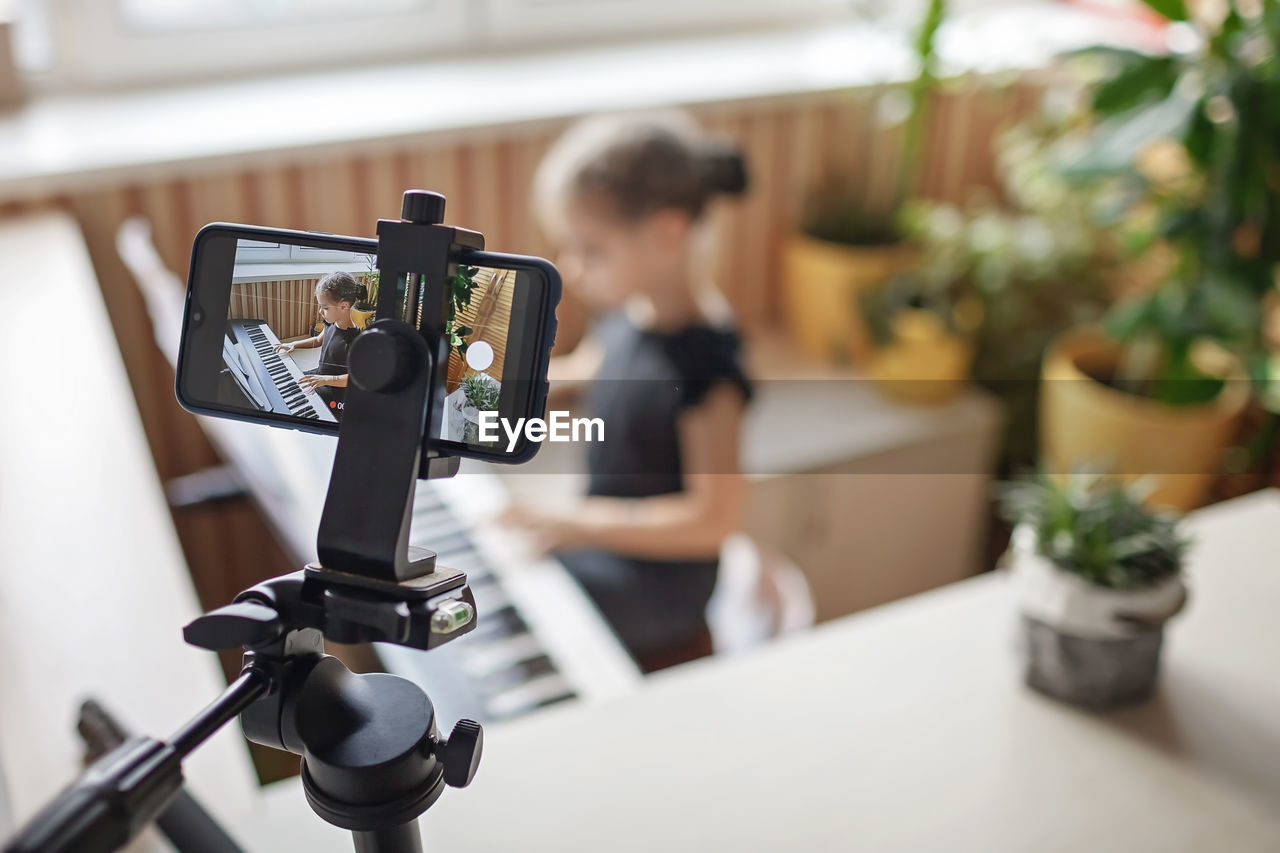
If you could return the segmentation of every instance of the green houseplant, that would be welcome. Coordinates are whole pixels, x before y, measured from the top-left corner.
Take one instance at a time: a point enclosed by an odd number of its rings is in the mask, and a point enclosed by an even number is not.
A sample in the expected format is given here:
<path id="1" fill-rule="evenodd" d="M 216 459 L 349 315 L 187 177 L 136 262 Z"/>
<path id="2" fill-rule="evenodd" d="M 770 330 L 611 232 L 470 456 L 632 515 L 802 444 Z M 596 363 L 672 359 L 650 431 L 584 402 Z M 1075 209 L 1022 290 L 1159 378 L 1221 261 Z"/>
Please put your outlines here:
<path id="1" fill-rule="evenodd" d="M 1187 593 L 1180 575 L 1188 542 L 1181 534 L 1178 516 L 1147 508 L 1142 486 L 1095 474 L 1075 473 L 1065 480 L 1043 477 L 1004 486 L 1002 508 L 1005 517 L 1016 525 L 1006 560 L 1012 571 L 1022 615 L 1027 683 L 1037 690 L 1075 704 L 1102 709 L 1139 701 L 1150 695 L 1156 681 L 1164 624 L 1184 607 Z"/>
<path id="2" fill-rule="evenodd" d="M 1091 59 L 1108 64 L 1110 73 L 1092 95 L 1097 130 L 1068 173 L 1080 181 L 1109 181 L 1116 196 L 1108 226 L 1128 226 L 1127 257 L 1135 263 L 1161 256 L 1163 273 L 1155 283 L 1127 296 L 1108 315 L 1100 333 L 1070 335 L 1045 358 L 1045 378 L 1076 380 L 1054 383 L 1044 397 L 1042 447 L 1046 464 L 1060 471 L 1107 457 L 1116 470 L 1135 476 L 1150 472 L 1162 477 L 1151 498 L 1184 509 L 1204 501 L 1250 396 L 1246 375 L 1264 383 L 1267 373 L 1262 320 L 1280 259 L 1280 72 L 1280 7 L 1273 3 L 1200 4 L 1194 17 L 1183 0 L 1144 0 L 1167 20 L 1168 53 L 1152 54 L 1109 48 L 1090 51 Z M 1148 435 L 1161 435 L 1159 456 L 1151 456 Z"/>
<path id="3" fill-rule="evenodd" d="M 465 357 L 468 344 L 465 338 L 473 332 L 472 328 L 460 323 L 457 318 L 459 311 L 470 305 L 473 294 L 477 286 L 475 279 L 479 268 L 459 263 L 456 273 L 450 281 L 450 297 L 448 303 L 445 331 L 449 338 L 450 345 L 460 357 Z"/>
<path id="4" fill-rule="evenodd" d="M 363 255 L 367 270 L 354 276 L 357 281 L 366 287 L 366 299 L 358 301 L 353 306 L 352 319 L 359 328 L 366 328 L 375 316 L 378 297 L 378 289 L 380 281 L 380 273 L 376 265 L 376 255 Z"/>
<path id="5" fill-rule="evenodd" d="M 472 372 L 462 378 L 457 389 L 452 396 L 451 433 L 463 441 L 476 444 L 479 434 L 479 413 L 486 411 L 497 411 L 500 395 L 501 385 L 499 381 L 482 372 Z"/>
<path id="6" fill-rule="evenodd" d="M 1047 344 L 1065 328 L 1100 317 L 1106 302 L 1107 242 L 1089 210 L 1096 204 L 1096 192 L 1068 181 L 1054 166 L 1054 149 L 1080 122 L 1071 85 L 1051 88 L 1037 112 L 998 134 L 995 141 L 995 163 L 1001 198 L 985 188 L 972 191 L 963 205 L 916 200 L 903 207 L 902 228 L 921 253 L 918 267 L 898 281 L 864 296 L 863 313 L 878 345 L 892 345 L 891 322 L 900 324 L 924 310 L 939 318 L 933 344 L 919 348 L 912 376 L 923 377 L 938 363 L 938 339 L 951 338 L 953 350 L 970 349 L 972 377 L 1000 399 L 1006 411 L 1006 436 L 1001 456 L 1000 470 L 1007 471 L 1034 465 L 1036 389 L 1041 357 Z"/>
<path id="7" fill-rule="evenodd" d="M 871 347 L 858 312 L 858 293 L 877 287 L 914 263 L 914 248 L 904 244 L 897 224 L 900 208 L 915 190 L 930 100 L 937 83 L 935 37 L 945 15 L 945 0 L 930 0 L 912 45 L 918 68 L 915 78 L 904 86 L 891 88 L 880 95 L 880 112 L 901 124 L 901 148 L 887 201 L 869 202 L 851 198 L 845 181 L 827 179 L 825 186 L 810 197 L 800 231 L 788 237 L 783 258 L 787 326 L 793 339 L 809 354 L 825 361 L 863 363 Z"/>
<path id="8" fill-rule="evenodd" d="M 473 329 L 458 322 L 457 317 L 459 311 L 470 305 L 472 296 L 477 286 L 475 279 L 479 268 L 461 263 L 449 283 L 449 296 L 445 328 L 451 347 L 460 356 L 465 356 L 467 347 L 466 336 L 472 334 Z M 376 312 L 380 279 L 380 273 L 376 266 L 376 255 L 364 256 L 367 269 L 354 277 L 367 287 L 367 298 L 354 304 L 356 323 L 363 328 L 370 321 Z"/>

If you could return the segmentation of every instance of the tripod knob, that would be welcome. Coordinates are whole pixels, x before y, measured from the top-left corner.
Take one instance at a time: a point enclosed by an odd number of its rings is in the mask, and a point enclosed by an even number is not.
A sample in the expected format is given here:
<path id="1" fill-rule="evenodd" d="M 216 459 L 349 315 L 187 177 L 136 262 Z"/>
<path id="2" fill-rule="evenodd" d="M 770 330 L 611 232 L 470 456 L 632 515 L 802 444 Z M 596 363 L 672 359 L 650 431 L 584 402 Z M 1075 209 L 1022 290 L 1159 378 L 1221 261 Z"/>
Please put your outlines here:
<path id="1" fill-rule="evenodd" d="M 447 741 L 440 742 L 437 747 L 437 754 L 444 764 L 443 777 L 446 784 L 456 788 L 466 787 L 474 778 L 481 758 L 483 742 L 483 729 L 476 721 L 461 718 L 454 726 Z"/>
<path id="2" fill-rule="evenodd" d="M 348 366 L 351 378 L 360 388 L 374 392 L 392 392 L 400 390 L 420 369 L 420 361 L 410 346 L 399 334 L 375 327 L 358 336 L 351 347 L 348 358 Z"/>
<path id="3" fill-rule="evenodd" d="M 446 200 L 443 194 L 425 190 L 415 189 L 405 191 L 402 200 L 402 220 L 418 224 L 438 224 L 443 223 Z"/>
<path id="4" fill-rule="evenodd" d="M 211 650 L 219 650 L 240 647 L 253 647 L 275 639 L 283 632 L 276 609 L 259 603 L 244 601 L 224 606 L 198 618 L 183 628 L 184 638 L 188 644 Z"/>

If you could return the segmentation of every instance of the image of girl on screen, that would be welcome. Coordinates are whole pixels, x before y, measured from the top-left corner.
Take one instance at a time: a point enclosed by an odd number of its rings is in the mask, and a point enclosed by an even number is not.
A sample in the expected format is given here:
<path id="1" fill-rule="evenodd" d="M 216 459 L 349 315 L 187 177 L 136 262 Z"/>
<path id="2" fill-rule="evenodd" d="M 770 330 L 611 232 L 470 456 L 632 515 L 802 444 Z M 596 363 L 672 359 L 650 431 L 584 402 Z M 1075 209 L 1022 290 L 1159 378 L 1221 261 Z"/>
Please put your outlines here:
<path id="1" fill-rule="evenodd" d="M 305 390 L 314 391 L 340 420 L 348 379 L 347 367 L 349 347 L 362 330 L 352 318 L 352 308 L 358 302 L 367 298 L 367 288 L 348 273 L 340 271 L 325 275 L 316 285 L 315 296 L 324 328 L 319 334 L 297 341 L 276 345 L 276 351 L 290 353 L 297 349 L 320 347 L 320 357 L 316 368 L 307 371 L 298 379 L 298 385 Z"/>

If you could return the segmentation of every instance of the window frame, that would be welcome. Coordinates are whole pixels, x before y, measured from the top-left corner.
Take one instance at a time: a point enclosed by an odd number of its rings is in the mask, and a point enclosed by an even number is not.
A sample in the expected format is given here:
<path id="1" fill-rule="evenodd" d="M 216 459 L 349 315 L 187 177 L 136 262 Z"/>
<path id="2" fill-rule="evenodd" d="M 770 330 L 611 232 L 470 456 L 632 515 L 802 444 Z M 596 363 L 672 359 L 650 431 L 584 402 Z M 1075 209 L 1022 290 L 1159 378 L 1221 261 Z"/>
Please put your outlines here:
<path id="1" fill-rule="evenodd" d="M 382 56 L 394 59 L 443 47 L 469 36 L 473 14 L 465 0 L 422 0 L 424 7 L 413 11 L 314 21 L 191 30 L 149 30 L 130 27 L 117 0 L 37 0 L 43 7 L 31 15 L 46 27 L 52 68 L 43 71 L 40 81 L 55 88 L 87 89 L 214 80 L 231 76 L 313 70 L 339 70 L 354 63 L 377 62 Z"/>
<path id="2" fill-rule="evenodd" d="M 815 21 L 834 17 L 833 0 L 558 0 L 421 0 L 426 6 L 412 12 L 388 12 L 342 19 L 195 30 L 131 28 L 118 0 L 27 0 L 43 41 L 48 68 L 35 69 L 38 88 L 84 90 L 207 82 L 262 74 L 336 71 L 355 65 L 463 56 L 474 48 L 580 46 L 645 36 L 730 31 L 776 23 Z"/>

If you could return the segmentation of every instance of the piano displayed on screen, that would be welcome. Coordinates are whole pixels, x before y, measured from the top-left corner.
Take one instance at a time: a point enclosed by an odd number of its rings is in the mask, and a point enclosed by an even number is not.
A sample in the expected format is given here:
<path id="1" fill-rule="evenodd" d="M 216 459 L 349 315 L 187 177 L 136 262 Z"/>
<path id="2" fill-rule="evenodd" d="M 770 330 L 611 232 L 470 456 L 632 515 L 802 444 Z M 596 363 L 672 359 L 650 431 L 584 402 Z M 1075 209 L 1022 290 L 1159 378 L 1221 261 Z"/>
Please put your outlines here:
<path id="1" fill-rule="evenodd" d="M 290 354 L 274 351 L 280 340 L 265 321 L 256 319 L 229 321 L 223 352 L 225 370 L 245 399 L 245 403 L 258 409 L 334 423 L 336 417 L 316 392 L 299 387 L 298 380 L 304 373 Z"/>

